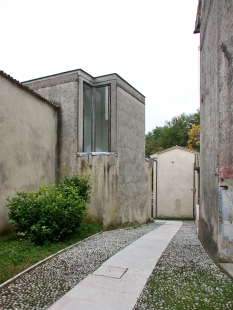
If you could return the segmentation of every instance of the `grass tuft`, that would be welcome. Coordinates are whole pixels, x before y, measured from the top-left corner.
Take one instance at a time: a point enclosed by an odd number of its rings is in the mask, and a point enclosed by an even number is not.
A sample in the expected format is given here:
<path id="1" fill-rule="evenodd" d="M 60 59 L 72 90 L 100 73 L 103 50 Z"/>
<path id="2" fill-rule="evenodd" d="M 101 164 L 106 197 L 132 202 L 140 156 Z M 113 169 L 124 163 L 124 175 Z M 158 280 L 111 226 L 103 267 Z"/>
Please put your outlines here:
<path id="1" fill-rule="evenodd" d="M 55 253 L 92 235 L 97 233 L 101 231 L 102 229 L 100 225 L 95 223 L 83 223 L 77 231 L 77 233 L 68 239 L 60 242 L 48 244 L 41 246 L 36 245 L 27 239 L 23 236 L 20 236 L 15 233 L 3 236 L 0 236 L 0 284 L 4 282 L 26 269 L 38 262 Z"/>

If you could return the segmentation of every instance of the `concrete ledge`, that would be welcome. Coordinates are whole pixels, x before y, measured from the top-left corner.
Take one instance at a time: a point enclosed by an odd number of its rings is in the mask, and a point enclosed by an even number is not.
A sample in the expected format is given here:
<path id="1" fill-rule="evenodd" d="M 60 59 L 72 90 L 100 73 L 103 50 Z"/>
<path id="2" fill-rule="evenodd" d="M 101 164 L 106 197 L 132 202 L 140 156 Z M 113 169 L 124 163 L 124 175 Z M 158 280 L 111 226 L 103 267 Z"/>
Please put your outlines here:
<path id="1" fill-rule="evenodd" d="M 19 273 L 15 276 L 9 279 L 1 284 L 0 285 L 0 289 L 8 285 L 13 282 L 24 274 L 29 272 L 39 266 L 43 264 L 49 260 L 63 252 L 64 252 L 84 242 L 89 239 L 90 239 L 95 236 L 102 233 L 103 232 L 99 232 L 76 243 L 67 247 L 66 248 L 59 251 L 51 255 L 35 264 Z"/>
<path id="2" fill-rule="evenodd" d="M 233 278 L 233 263 L 220 263 L 219 265 L 222 270 L 228 275 L 232 278 Z"/>

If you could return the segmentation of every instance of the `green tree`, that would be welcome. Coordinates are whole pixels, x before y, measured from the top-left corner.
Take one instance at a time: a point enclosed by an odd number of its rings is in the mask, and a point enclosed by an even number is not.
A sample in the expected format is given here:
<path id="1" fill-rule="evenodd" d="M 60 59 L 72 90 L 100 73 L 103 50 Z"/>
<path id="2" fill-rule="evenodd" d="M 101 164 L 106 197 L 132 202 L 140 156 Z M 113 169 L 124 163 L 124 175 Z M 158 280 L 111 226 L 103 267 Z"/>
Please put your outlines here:
<path id="1" fill-rule="evenodd" d="M 199 152 L 200 152 L 200 125 L 192 124 L 192 128 L 190 130 L 188 134 L 189 135 L 188 146 L 189 149 L 196 150 Z"/>
<path id="2" fill-rule="evenodd" d="M 154 129 L 146 135 L 146 156 L 149 157 L 149 155 L 154 154 L 152 153 L 158 152 L 164 149 L 163 148 L 161 145 L 162 138 L 163 132 L 163 127 L 157 127 Z"/>
<path id="3" fill-rule="evenodd" d="M 188 114 L 182 113 L 181 115 L 173 117 L 170 121 L 166 121 L 164 127 L 157 127 L 150 132 L 146 136 L 146 158 L 150 155 L 160 151 L 176 145 L 184 147 L 188 147 L 189 133 L 193 124 L 198 125 L 200 124 L 200 112 L 198 109 L 197 112 L 192 114 Z"/>

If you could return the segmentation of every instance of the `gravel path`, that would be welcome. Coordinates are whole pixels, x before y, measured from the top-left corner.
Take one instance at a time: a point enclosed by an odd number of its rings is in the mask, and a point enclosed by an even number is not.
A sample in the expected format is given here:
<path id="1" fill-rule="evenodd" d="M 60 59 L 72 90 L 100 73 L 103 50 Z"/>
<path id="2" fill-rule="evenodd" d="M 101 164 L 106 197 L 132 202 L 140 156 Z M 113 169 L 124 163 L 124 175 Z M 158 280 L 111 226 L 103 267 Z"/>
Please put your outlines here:
<path id="1" fill-rule="evenodd" d="M 233 281 L 223 273 L 217 267 L 205 252 L 198 239 L 194 222 L 184 222 L 182 226 L 163 253 L 138 300 L 133 310 L 154 309 L 202 309 L 233 309 Z M 148 225 L 144 225 L 135 229 L 121 229 L 100 233 L 59 254 L 50 260 L 23 275 L 15 281 L 4 288 L 0 289 L 0 310 L 10 309 L 14 310 L 21 309 L 46 309 L 82 280 L 89 274 L 93 273 L 107 259 L 125 247 L 145 234 L 159 227 L 162 224 L 157 222 Z"/>
<path id="2" fill-rule="evenodd" d="M 227 276 L 217 267 L 206 253 L 197 237 L 196 230 L 194 223 L 186 221 L 181 227 L 159 259 L 144 289 L 139 298 L 134 310 L 155 309 L 166 309 L 170 310 L 175 309 L 196 309 L 200 310 L 207 309 L 233 309 L 233 280 Z"/>
<path id="3" fill-rule="evenodd" d="M 142 236 L 159 227 L 161 224 L 157 223 L 153 223 L 148 225 L 144 225 L 135 229 L 121 229 L 100 233 L 70 249 L 61 253 L 50 260 L 23 275 L 7 286 L 3 287 L 0 291 L 0 310 L 10 309 L 14 310 L 19 309 L 28 309 L 32 310 L 39 309 L 46 309 L 86 277 L 102 265 L 104 261 Z"/>

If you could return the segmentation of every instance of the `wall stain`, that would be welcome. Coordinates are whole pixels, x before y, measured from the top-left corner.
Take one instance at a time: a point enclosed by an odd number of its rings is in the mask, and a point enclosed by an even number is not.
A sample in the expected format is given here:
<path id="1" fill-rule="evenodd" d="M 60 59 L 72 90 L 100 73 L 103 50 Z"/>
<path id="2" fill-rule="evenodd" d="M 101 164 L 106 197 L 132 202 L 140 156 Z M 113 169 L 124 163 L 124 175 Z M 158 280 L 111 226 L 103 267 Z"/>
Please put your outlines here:
<path id="1" fill-rule="evenodd" d="M 87 167 L 85 159 L 81 159 L 81 170 L 82 172 L 86 171 Z"/>
<path id="2" fill-rule="evenodd" d="M 1 186 L 5 183 L 7 182 L 8 178 L 8 177 L 5 170 L 5 165 L 4 163 L 0 163 L 0 186 Z"/>
<path id="3" fill-rule="evenodd" d="M 233 179 L 233 170 L 232 168 L 228 168 L 224 165 L 225 166 L 220 167 L 219 174 L 220 172 L 219 177 L 221 179 Z"/>

